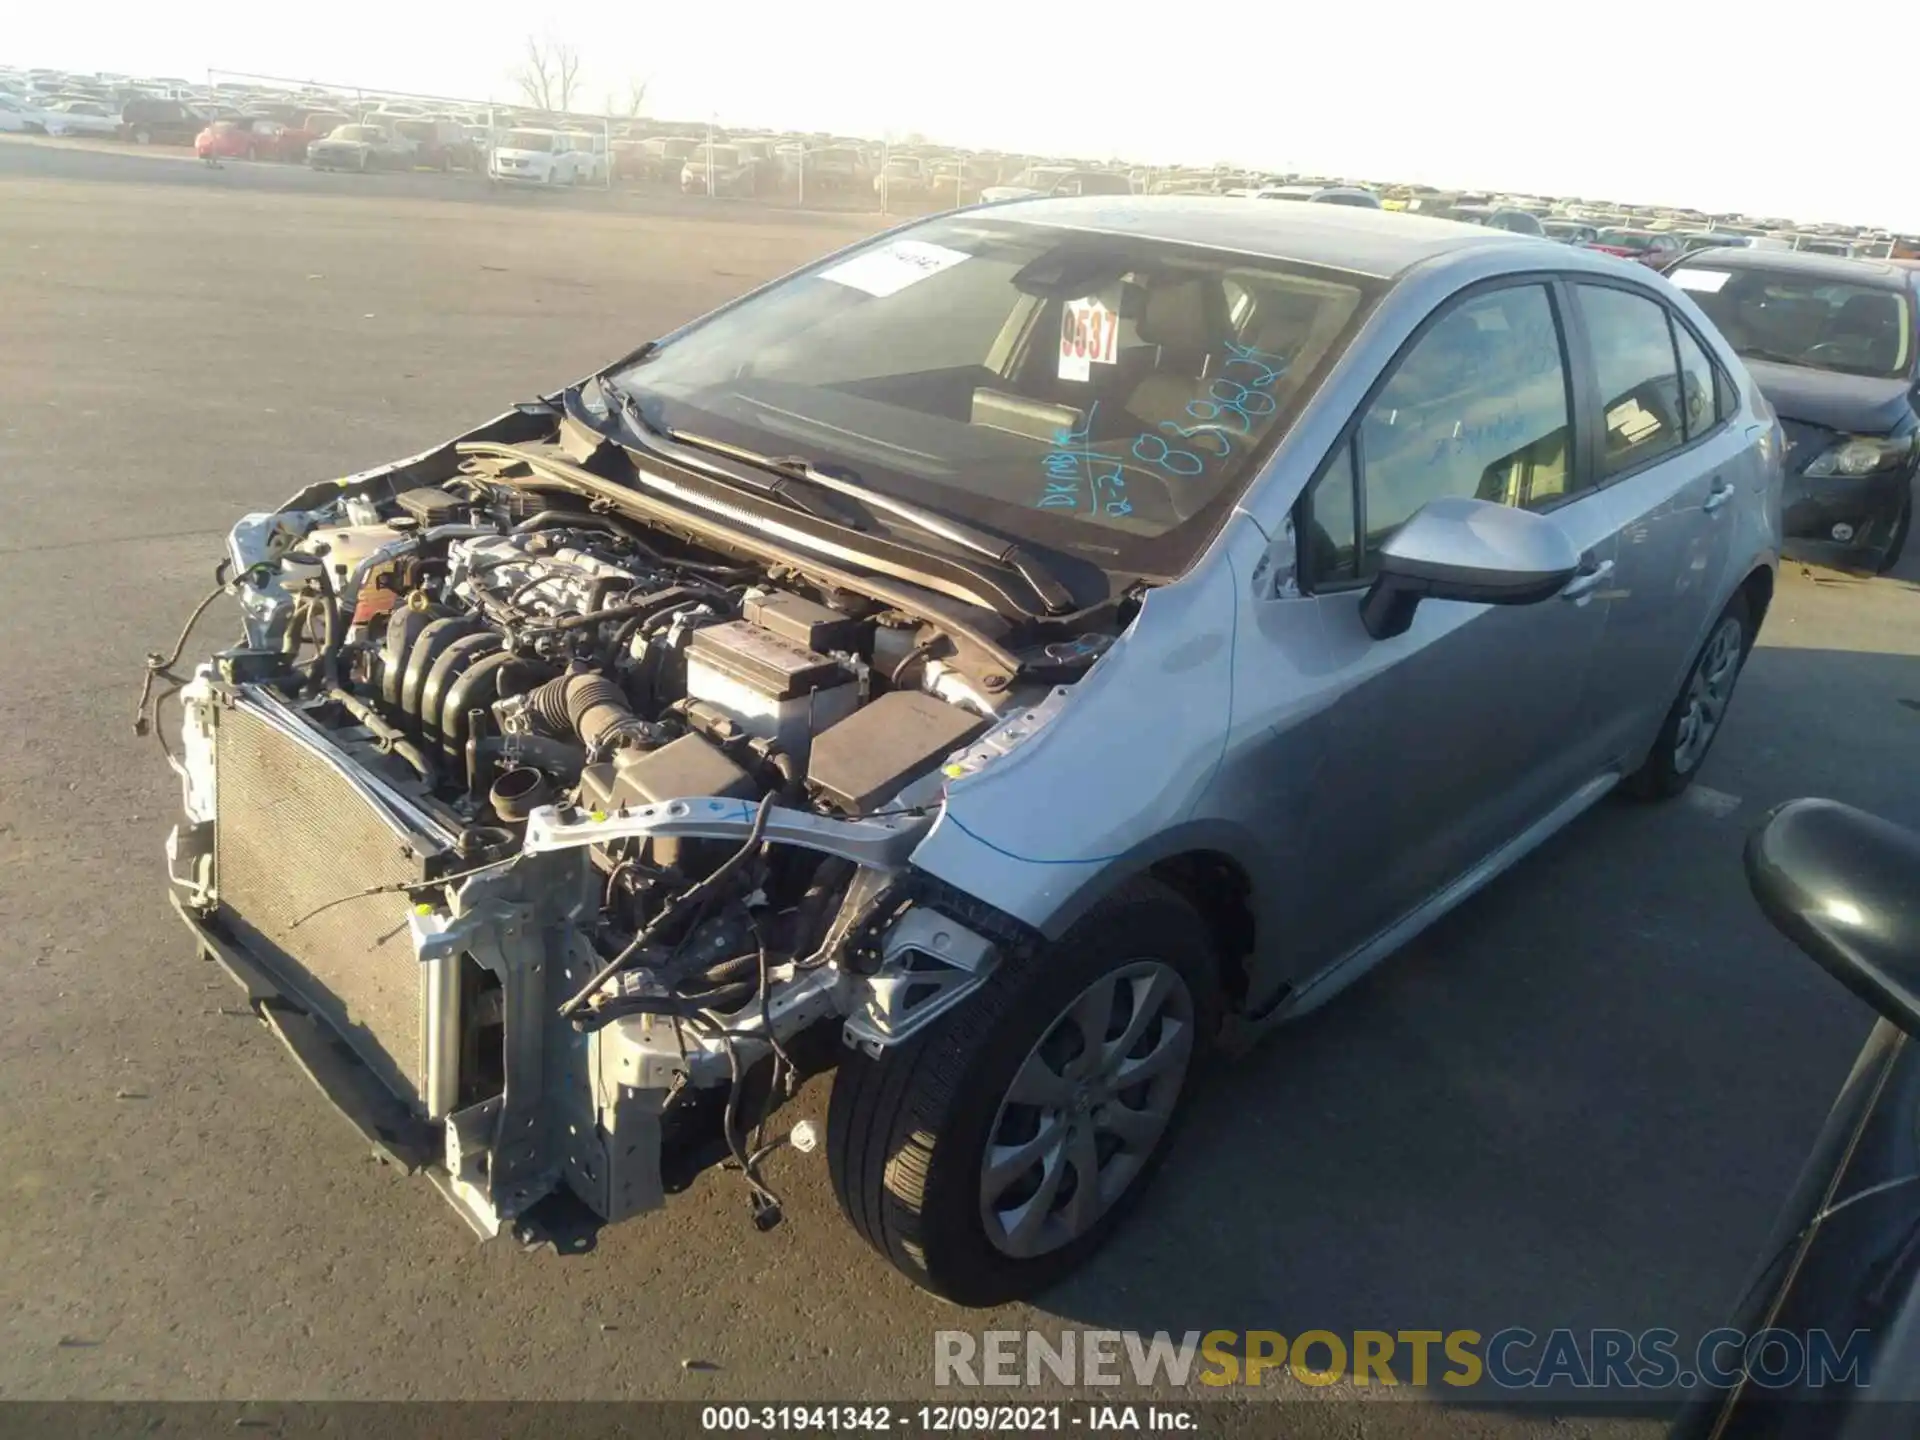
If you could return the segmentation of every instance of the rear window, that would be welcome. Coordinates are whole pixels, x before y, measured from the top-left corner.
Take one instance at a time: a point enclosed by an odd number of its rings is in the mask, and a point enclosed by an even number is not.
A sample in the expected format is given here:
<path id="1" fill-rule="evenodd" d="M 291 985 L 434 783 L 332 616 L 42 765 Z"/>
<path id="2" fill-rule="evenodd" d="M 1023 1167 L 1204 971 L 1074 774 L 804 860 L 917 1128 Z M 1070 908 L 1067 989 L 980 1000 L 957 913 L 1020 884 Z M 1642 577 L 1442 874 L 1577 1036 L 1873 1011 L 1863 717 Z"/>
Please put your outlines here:
<path id="1" fill-rule="evenodd" d="M 1742 358 L 1880 378 L 1902 378 L 1913 368 L 1914 314 L 1907 292 L 1792 271 L 1755 268 L 1717 268 L 1707 260 L 1678 266 L 1668 277 L 1691 296 Z"/>

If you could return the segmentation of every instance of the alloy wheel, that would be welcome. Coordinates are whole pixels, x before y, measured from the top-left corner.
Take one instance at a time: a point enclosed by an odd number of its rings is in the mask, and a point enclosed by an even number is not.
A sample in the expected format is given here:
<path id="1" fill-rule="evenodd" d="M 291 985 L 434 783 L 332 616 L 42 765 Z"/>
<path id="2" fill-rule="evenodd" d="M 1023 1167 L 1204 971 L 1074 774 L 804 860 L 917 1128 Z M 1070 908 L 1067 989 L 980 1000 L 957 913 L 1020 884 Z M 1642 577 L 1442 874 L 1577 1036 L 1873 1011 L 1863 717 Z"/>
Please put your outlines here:
<path id="1" fill-rule="evenodd" d="M 1743 627 L 1736 617 L 1729 615 L 1719 621 L 1689 679 L 1685 707 L 1676 735 L 1673 754 L 1674 769 L 1682 774 L 1688 773 L 1702 760 L 1721 722 L 1743 660 Z"/>
<path id="2" fill-rule="evenodd" d="M 1194 1052 L 1194 996 L 1177 970 L 1160 960 L 1132 960 L 1096 979 L 1054 1018 L 1017 1070 L 992 1122 L 981 1164 L 980 1209 L 987 1239 L 998 1251 L 1025 1260 L 1059 1249 L 1090 1231 L 1139 1176 L 1171 1121 Z"/>

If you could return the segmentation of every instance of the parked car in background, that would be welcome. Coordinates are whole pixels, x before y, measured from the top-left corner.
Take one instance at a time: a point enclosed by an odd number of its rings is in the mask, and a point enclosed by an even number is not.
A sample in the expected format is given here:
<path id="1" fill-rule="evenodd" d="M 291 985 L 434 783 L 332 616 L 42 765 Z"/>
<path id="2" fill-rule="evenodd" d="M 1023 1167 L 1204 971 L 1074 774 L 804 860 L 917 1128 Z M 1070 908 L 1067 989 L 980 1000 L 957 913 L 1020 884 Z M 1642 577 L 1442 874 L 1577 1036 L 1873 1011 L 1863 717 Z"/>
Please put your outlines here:
<path id="1" fill-rule="evenodd" d="M 569 154 L 574 157 L 574 184 L 604 185 L 610 177 L 610 159 L 605 131 L 568 130 L 563 132 L 566 138 Z"/>
<path id="2" fill-rule="evenodd" d="M 297 121 L 289 125 L 281 137 L 281 158 L 295 163 L 307 160 L 311 144 L 324 138 L 341 126 L 354 123 L 353 118 L 343 112 L 327 110 L 302 111 Z"/>
<path id="3" fill-rule="evenodd" d="M 681 167 L 679 182 L 682 192 L 720 196 L 753 196 L 756 192 L 759 166 L 731 143 L 701 143 L 691 151 Z"/>
<path id="4" fill-rule="evenodd" d="M 1895 263 L 1785 252 L 1726 249 L 1689 255 L 1667 274 L 1704 311 L 1744 361 L 1784 425 L 1787 475 L 1783 518 L 1789 555 L 1885 571 L 1899 560 L 1913 525 L 1914 482 L 1920 466 L 1920 270 Z"/>
<path id="5" fill-rule="evenodd" d="M 1590 245 L 1599 238 L 1599 227 L 1586 222 L 1567 219 L 1549 218 L 1541 222 L 1543 230 L 1547 237 L 1563 243 L 1575 245 Z"/>
<path id="6" fill-rule="evenodd" d="M 1592 247 L 1657 268 L 1677 259 L 1686 250 L 1686 243 L 1678 232 L 1619 227 L 1603 228 Z"/>
<path id="7" fill-rule="evenodd" d="M 413 152 L 411 162 L 413 166 L 445 171 L 471 167 L 473 156 L 466 132 L 458 122 L 448 119 L 420 118 L 396 118 L 390 124 L 395 135 L 411 144 Z"/>
<path id="8" fill-rule="evenodd" d="M 804 148 L 798 158 L 803 169 L 805 184 L 810 191 L 844 193 L 862 188 L 866 181 L 866 167 L 860 152 L 851 146 L 828 146 L 817 149 Z"/>
<path id="9" fill-rule="evenodd" d="M 637 142 L 624 142 L 615 146 L 614 171 L 617 178 L 648 182 L 678 182 L 684 164 L 700 143 L 688 137 L 672 136 L 653 136 Z"/>
<path id="10" fill-rule="evenodd" d="M 920 157 L 894 154 L 887 157 L 873 177 L 873 190 L 889 200 L 919 201 L 927 198 L 931 188 L 931 173 L 929 163 Z"/>
<path id="11" fill-rule="evenodd" d="M 728 143 L 753 171 L 755 193 L 769 193 L 777 189 L 785 180 L 784 165 L 776 153 L 774 142 L 760 137 L 736 137 L 729 137 Z"/>
<path id="12" fill-rule="evenodd" d="M 1362 188 L 1313 184 L 1287 184 L 1237 188 L 1229 192 L 1237 196 L 1261 200 L 1342 205 L 1358 208 L 1385 209 L 1380 198 L 1372 192 Z"/>
<path id="13" fill-rule="evenodd" d="M 143 98 L 126 102 L 120 113 L 119 137 L 140 144 L 166 144 L 190 146 L 209 119 L 220 117 L 200 112 L 177 100 Z"/>
<path id="14" fill-rule="evenodd" d="M 1067 197 L 1086 195 L 1128 195 L 1132 193 L 1132 181 L 1126 173 L 1060 166 L 1039 166 L 1024 171 L 1008 184 L 987 186 L 980 191 L 980 199 L 985 202 L 1056 196 Z"/>
<path id="15" fill-rule="evenodd" d="M 1547 231 L 1541 218 L 1528 211 L 1512 207 L 1459 205 L 1452 208 L 1447 218 L 1512 233 L 1535 236 L 1547 236 Z"/>
<path id="16" fill-rule="evenodd" d="M 252 122 L 223 120 L 210 123 L 195 137 L 194 148 L 196 155 L 203 159 L 237 159 L 254 160 L 259 158 L 260 141 L 252 127 Z M 267 121 L 259 123 L 270 124 L 275 122 Z"/>
<path id="17" fill-rule="evenodd" d="M 384 169 L 405 169 L 411 166 L 414 152 L 411 144 L 399 137 L 385 125 L 368 120 L 338 127 L 325 137 L 312 143 L 308 151 L 308 162 L 314 170 L 351 170 L 363 172 Z"/>
<path id="18" fill-rule="evenodd" d="M 45 127 L 38 104 L 29 102 L 11 95 L 0 95 L 0 132 L 13 133 L 44 133 Z"/>
<path id="19" fill-rule="evenodd" d="M 97 100 L 63 100 L 54 102 L 42 109 L 38 117 L 45 133 L 55 136 L 89 135 L 98 136 L 115 136 L 120 132 L 119 116 L 106 104 Z"/>
<path id="20" fill-rule="evenodd" d="M 1383 208 L 1380 198 L 1371 190 L 1357 186 L 1329 186 L 1308 197 L 1310 203 L 1327 204 L 1350 207 L 1379 209 Z"/>
<path id="21" fill-rule="evenodd" d="M 571 137 L 565 132 L 555 129 L 527 127 L 509 130 L 501 136 L 489 158 L 488 172 L 490 179 L 501 182 L 554 186 L 580 183 L 583 169 L 591 169 L 592 158 L 573 149 Z"/>

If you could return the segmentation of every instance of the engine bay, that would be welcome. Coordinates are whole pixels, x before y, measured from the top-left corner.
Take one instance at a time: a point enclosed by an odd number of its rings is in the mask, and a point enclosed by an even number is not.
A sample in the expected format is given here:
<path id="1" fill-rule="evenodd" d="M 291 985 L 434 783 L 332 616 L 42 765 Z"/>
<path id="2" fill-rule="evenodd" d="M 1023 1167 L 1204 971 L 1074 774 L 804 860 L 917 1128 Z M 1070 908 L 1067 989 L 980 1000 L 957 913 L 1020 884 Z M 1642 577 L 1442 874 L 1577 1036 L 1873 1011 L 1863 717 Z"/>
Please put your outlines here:
<path id="1" fill-rule="evenodd" d="M 510 458 L 464 455 L 438 485 L 384 479 L 242 521 L 230 538 L 225 589 L 239 599 L 246 634 L 179 684 L 186 820 L 168 843 L 177 896 L 211 954 L 275 975 L 290 1004 L 324 1016 L 379 1073 L 413 1126 L 441 1127 L 420 1161 L 485 1234 L 563 1182 L 605 1220 L 643 1209 L 723 1152 L 744 1173 L 761 1223 L 779 1215 L 744 1131 L 789 1094 L 814 1040 L 878 1050 L 908 1037 L 975 989 L 1018 934 L 964 896 L 935 894 L 907 861 L 939 810 L 943 787 L 1035 729 L 1112 639 L 1100 632 L 982 655 L 963 627 L 798 567 L 707 545 L 575 493 L 529 486 Z M 347 838 L 331 797 L 339 782 L 403 836 L 404 879 L 356 856 Z M 380 897 L 408 932 L 419 995 L 389 1006 L 395 971 L 371 980 Z M 237 776 L 291 772 L 321 755 L 320 799 L 275 796 L 245 812 Z M 239 711 L 285 752 L 227 759 Z M 507 1148 L 503 1137 L 525 1128 L 545 1138 Z"/>

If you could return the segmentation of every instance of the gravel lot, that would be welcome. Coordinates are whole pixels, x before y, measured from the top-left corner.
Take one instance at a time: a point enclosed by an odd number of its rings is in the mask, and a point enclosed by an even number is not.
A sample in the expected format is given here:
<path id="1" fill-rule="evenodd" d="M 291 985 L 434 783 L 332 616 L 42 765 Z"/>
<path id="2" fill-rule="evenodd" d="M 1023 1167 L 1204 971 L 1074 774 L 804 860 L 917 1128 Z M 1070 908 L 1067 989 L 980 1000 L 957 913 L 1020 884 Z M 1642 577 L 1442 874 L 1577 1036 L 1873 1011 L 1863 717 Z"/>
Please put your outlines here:
<path id="1" fill-rule="evenodd" d="M 789 1223 L 756 1235 L 738 1183 L 718 1174 L 574 1260 L 476 1243 L 434 1191 L 380 1169 L 191 947 L 166 904 L 160 846 L 177 797 L 158 752 L 128 726 L 143 653 L 165 646 L 208 581 L 227 524 L 308 482 L 423 448 L 881 222 L 679 202 L 451 198 L 436 176 L 316 177 L 296 168 L 197 165 L 55 145 L 0 143 L 0 588 L 8 676 L 0 691 L 0 933 L 8 937 L 0 1031 L 0 1172 L 11 1207 L 0 1250 L 0 1395 L 15 1398 L 900 1398 L 930 1394 L 935 1328 L 1332 1329 L 1711 1326 L 1726 1309 L 1868 1024 L 1866 1012 L 1766 928 L 1745 893 L 1739 842 L 1770 803 L 1820 792 L 1920 824 L 1920 586 L 1790 569 L 1702 788 L 1668 809 L 1608 803 L 1328 1009 L 1214 1078 L 1160 1185 L 1103 1260 L 1037 1307 L 966 1315 L 916 1293 L 864 1250 L 836 1213 L 819 1154 L 774 1161 Z M 1423 1433 L 1523 1433 L 1533 1422 L 1459 1407 L 1421 1406 Z M 1556 1433 L 1653 1434 L 1655 1421 L 1600 1418 Z M 826 1086 L 816 1081 L 793 1113 L 824 1118 Z"/>

